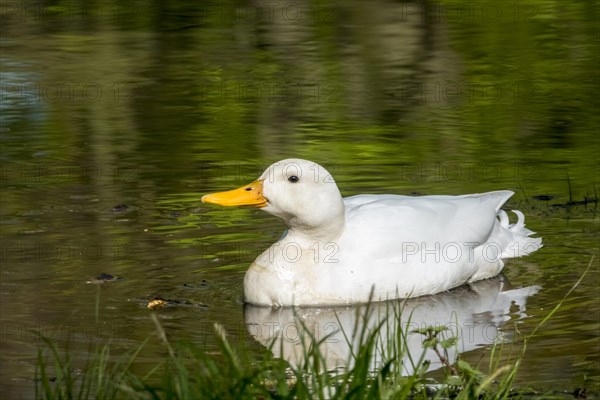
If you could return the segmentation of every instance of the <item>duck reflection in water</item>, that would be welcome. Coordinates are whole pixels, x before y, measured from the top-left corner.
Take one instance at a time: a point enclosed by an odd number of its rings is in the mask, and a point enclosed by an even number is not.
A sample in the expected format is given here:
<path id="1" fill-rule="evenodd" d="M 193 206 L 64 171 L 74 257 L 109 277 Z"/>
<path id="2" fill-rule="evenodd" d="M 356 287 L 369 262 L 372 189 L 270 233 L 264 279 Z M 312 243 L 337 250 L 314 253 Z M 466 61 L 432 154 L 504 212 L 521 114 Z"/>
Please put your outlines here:
<path id="1" fill-rule="evenodd" d="M 406 336 L 402 362 L 403 372 L 407 375 L 414 373 L 414 364 L 422 358 L 430 362 L 428 372 L 442 367 L 440 359 L 431 348 L 424 349 L 423 342 L 426 336 L 414 331 L 431 327 L 445 327 L 444 337 L 457 336 L 457 344 L 448 348 L 448 362 L 455 362 L 458 354 L 501 341 L 509 341 L 513 335 L 514 329 L 513 325 L 503 327 L 508 320 L 526 318 L 526 304 L 528 297 L 537 293 L 542 287 L 535 286 L 513 289 L 505 277 L 498 276 L 491 279 L 477 282 L 440 294 L 416 298 L 343 307 L 277 308 L 246 305 L 244 311 L 248 332 L 260 343 L 271 350 L 276 358 L 283 358 L 295 367 L 301 366 L 304 361 L 305 348 L 310 344 L 311 336 L 322 342 L 320 348 L 327 370 L 346 367 L 351 369 L 353 362 L 351 355 L 359 346 L 360 333 L 365 327 L 369 333 L 382 323 L 381 331 L 377 334 L 378 349 L 386 349 L 398 336 L 400 328 Z M 374 370 L 383 357 L 375 355 L 371 366 Z"/>

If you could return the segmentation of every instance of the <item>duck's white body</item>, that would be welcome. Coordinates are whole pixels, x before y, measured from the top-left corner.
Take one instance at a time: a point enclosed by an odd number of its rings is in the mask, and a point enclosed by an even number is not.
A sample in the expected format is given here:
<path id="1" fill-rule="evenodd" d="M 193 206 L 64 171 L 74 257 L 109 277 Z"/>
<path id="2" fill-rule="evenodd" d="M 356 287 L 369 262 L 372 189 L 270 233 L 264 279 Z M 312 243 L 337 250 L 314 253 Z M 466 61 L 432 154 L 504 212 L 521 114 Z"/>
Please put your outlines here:
<path id="1" fill-rule="evenodd" d="M 457 196 L 434 196 L 416 197 L 396 195 L 359 195 L 342 199 L 335 183 L 324 168 L 309 161 L 293 159 L 281 161 L 269 167 L 257 182 L 262 183 L 260 196 L 267 202 L 260 205 L 264 210 L 282 218 L 289 228 L 284 236 L 258 257 L 249 268 L 244 280 L 245 301 L 255 305 L 282 306 L 335 305 L 420 296 L 442 292 L 466 283 L 493 277 L 501 271 L 504 265 L 503 259 L 527 255 L 541 247 L 541 239 L 529 237 L 533 232 L 525 228 L 523 214 L 517 211 L 518 223 L 509 226 L 507 214 L 499 209 L 514 192 L 503 191 Z M 300 178 L 290 183 L 290 176 Z"/>

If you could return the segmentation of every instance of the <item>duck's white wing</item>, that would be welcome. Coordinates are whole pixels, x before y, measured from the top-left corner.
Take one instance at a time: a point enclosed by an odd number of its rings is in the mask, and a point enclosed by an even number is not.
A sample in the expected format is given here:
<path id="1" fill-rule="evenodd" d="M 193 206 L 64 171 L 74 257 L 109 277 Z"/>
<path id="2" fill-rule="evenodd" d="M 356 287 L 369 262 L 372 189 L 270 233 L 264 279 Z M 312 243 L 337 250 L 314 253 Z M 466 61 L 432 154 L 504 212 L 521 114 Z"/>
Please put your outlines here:
<path id="1" fill-rule="evenodd" d="M 487 193 L 456 196 L 427 196 L 419 197 L 395 195 L 361 195 L 345 198 L 347 231 L 362 247 L 367 243 L 372 250 L 379 249 L 388 257 L 391 249 L 400 249 L 403 243 L 414 243 L 430 245 L 456 243 L 473 245 L 486 243 L 497 221 L 496 216 L 502 205 L 514 193 L 510 191 L 496 191 Z"/>
<path id="2" fill-rule="evenodd" d="M 464 283 L 476 274 L 481 264 L 480 259 L 481 245 L 487 242 L 501 223 L 496 217 L 501 206 L 513 193 L 508 190 L 487 193 L 458 196 L 431 196 L 417 197 L 394 195 L 360 195 L 345 199 L 346 215 L 344 234 L 339 239 L 339 252 L 336 256 L 337 264 L 330 266 L 337 270 L 330 279 L 324 279 L 321 284 L 342 293 L 352 293 L 353 299 L 368 299 L 371 288 L 375 287 L 375 297 L 380 299 L 416 296 L 444 291 Z M 499 272 L 503 264 L 493 261 L 494 274 Z"/>
<path id="3" fill-rule="evenodd" d="M 419 197 L 392 195 L 362 195 L 350 197 L 344 200 L 346 207 L 346 225 L 342 248 L 359 250 L 349 252 L 348 257 L 353 259 L 353 265 L 372 265 L 374 261 L 380 260 L 391 263 L 406 264 L 406 257 L 408 253 L 431 254 L 427 260 L 435 260 L 436 254 L 451 257 L 450 251 L 458 249 L 471 249 L 487 242 L 499 221 L 496 217 L 501 206 L 514 193 L 510 191 L 497 191 L 488 193 L 459 196 L 427 196 Z"/>

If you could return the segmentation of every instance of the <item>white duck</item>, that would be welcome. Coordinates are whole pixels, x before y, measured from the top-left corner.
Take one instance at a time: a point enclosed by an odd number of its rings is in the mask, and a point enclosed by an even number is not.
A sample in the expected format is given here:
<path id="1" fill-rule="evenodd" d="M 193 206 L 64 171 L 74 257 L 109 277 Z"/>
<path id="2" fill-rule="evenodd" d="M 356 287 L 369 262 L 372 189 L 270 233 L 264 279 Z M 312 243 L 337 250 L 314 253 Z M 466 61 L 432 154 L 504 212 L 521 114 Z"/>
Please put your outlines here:
<path id="1" fill-rule="evenodd" d="M 292 306 L 337 305 L 436 294 L 467 283 L 493 277 L 503 269 L 504 259 L 526 255 L 542 247 L 541 238 L 528 237 L 535 232 L 525 229 L 523 213 L 513 210 L 518 217 L 517 224 L 509 224 L 508 215 L 499 208 L 514 194 L 508 190 L 457 196 L 356 195 L 343 199 L 333 179 L 326 169 L 314 162 L 298 159 L 286 159 L 273 164 L 255 181 L 238 189 L 203 196 L 201 201 L 226 206 L 254 206 L 281 218 L 288 227 L 287 232 L 252 263 L 244 278 L 244 298 L 247 303 L 268 306 Z"/>

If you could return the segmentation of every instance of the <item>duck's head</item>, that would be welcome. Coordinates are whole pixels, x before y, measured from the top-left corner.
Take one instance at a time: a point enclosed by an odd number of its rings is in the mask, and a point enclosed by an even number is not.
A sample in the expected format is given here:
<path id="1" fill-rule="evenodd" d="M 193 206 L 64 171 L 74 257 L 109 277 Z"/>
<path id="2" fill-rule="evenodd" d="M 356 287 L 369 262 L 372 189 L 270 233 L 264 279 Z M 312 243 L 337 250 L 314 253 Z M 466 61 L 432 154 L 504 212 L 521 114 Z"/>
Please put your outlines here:
<path id="1" fill-rule="evenodd" d="M 268 167 L 258 179 L 251 183 L 230 191 L 208 194 L 202 197 L 202 202 L 211 203 L 227 206 L 254 206 L 283 219 L 290 228 L 302 232 L 329 232 L 328 236 L 342 230 L 344 218 L 344 207 L 341 195 L 334 180 L 327 170 L 315 162 L 299 159 L 286 159 L 275 163 Z"/>

